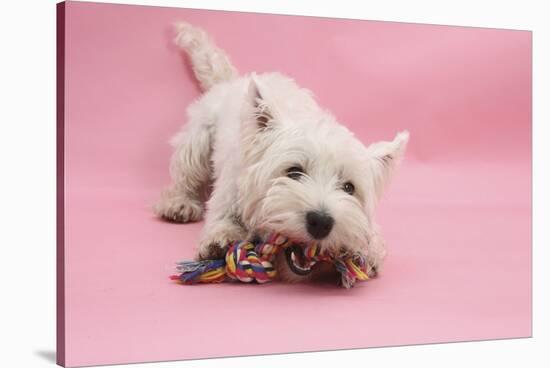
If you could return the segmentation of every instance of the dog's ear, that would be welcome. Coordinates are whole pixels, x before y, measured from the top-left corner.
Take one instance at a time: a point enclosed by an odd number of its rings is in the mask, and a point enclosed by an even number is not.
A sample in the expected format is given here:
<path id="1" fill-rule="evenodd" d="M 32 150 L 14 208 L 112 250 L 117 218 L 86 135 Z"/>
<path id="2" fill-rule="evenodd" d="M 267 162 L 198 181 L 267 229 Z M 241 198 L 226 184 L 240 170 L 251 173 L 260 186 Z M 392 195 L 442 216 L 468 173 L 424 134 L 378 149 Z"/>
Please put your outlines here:
<path id="1" fill-rule="evenodd" d="M 241 113 L 241 127 L 240 132 L 244 155 L 244 159 L 251 163 L 257 163 L 265 150 L 270 147 L 275 136 L 274 134 L 269 134 L 273 129 L 281 120 L 272 98 L 270 98 L 270 91 L 254 73 L 250 76 L 247 94 Z"/>
<path id="2" fill-rule="evenodd" d="M 372 144 L 367 148 L 370 173 L 378 199 L 381 196 L 391 177 L 391 175 L 394 170 L 403 157 L 409 138 L 409 134 L 406 130 L 397 134 L 392 142 L 383 141 Z"/>
<path id="3" fill-rule="evenodd" d="M 252 119 L 256 129 L 263 130 L 272 126 L 277 118 L 273 104 L 269 101 L 268 92 L 265 87 L 258 79 L 255 73 L 252 72 L 248 89 L 248 95 L 247 99 L 248 105 L 248 120 Z"/>

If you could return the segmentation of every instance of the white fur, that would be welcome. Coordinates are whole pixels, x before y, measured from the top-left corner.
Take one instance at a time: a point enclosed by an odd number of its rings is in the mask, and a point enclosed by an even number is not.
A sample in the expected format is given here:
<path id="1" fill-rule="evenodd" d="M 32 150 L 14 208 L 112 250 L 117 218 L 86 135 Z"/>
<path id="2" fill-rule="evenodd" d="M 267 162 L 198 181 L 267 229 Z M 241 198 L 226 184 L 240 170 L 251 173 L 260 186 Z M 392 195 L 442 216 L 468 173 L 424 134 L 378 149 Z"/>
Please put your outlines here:
<path id="1" fill-rule="evenodd" d="M 339 124 L 331 114 L 319 107 L 308 90 L 301 88 L 291 79 L 279 73 L 253 74 L 239 77 L 225 54 L 215 46 L 203 31 L 186 24 L 178 24 L 176 42 L 188 52 L 197 78 L 206 92 L 188 108 L 188 124 L 173 139 L 174 152 L 170 168 L 173 183 L 163 193 L 154 211 L 162 217 L 179 222 L 197 221 L 203 216 L 204 187 L 213 181 L 213 190 L 207 202 L 206 221 L 200 241 L 199 257 L 207 257 L 214 247 L 222 247 L 232 241 L 271 231 L 281 232 L 298 240 L 308 241 L 312 239 L 306 228 L 305 215 L 307 211 L 323 210 L 334 218 L 335 224 L 329 235 L 320 241 L 320 246 L 367 252 L 369 266 L 379 271 L 386 252 L 385 246 L 374 221 L 374 209 L 394 168 L 403 155 L 408 139 L 408 132 L 399 133 L 392 142 L 378 142 L 366 148 L 346 127 Z M 293 166 L 302 166 L 306 172 L 298 181 L 286 176 L 286 170 Z M 342 189 L 344 183 L 349 181 L 354 184 L 356 191 L 352 196 Z"/>

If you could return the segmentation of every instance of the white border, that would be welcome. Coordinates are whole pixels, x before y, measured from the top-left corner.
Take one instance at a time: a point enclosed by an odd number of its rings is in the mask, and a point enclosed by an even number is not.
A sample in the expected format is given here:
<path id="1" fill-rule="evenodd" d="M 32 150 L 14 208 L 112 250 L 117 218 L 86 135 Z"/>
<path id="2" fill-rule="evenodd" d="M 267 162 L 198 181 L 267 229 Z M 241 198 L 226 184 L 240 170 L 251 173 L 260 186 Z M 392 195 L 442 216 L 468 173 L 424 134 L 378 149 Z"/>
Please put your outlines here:
<path id="1" fill-rule="evenodd" d="M 0 243 L 1 271 L 0 335 L 2 345 L 1 366 L 47 367 L 53 365 L 47 358 L 55 347 L 55 230 L 55 0 L 2 2 L 0 13 L 0 102 Z M 550 344 L 548 312 L 550 308 L 548 292 L 549 268 L 549 197 L 550 179 L 548 172 L 549 145 L 550 115 L 549 111 L 550 93 L 550 37 L 544 1 L 475 1 L 411 0 L 361 1 L 341 0 L 335 1 L 245 0 L 127 1 L 109 2 L 168 6 L 381 20 L 534 30 L 534 217 L 534 338 L 528 339 L 446 344 L 319 353 L 310 353 L 134 365 L 137 367 L 237 367 L 261 365 L 265 367 L 341 366 L 345 364 L 367 366 L 460 367 L 497 366 L 502 367 L 543 366 L 548 360 L 547 348 Z"/>

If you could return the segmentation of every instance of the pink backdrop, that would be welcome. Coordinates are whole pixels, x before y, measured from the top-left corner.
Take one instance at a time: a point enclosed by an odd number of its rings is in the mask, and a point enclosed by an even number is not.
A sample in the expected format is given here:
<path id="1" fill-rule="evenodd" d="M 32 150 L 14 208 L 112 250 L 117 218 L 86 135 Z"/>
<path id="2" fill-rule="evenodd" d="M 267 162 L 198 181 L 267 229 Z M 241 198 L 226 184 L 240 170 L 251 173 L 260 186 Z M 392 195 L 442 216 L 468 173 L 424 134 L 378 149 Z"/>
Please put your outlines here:
<path id="1" fill-rule="evenodd" d="M 520 31 L 237 13 L 68 2 L 66 25 L 66 107 L 65 148 L 66 364 L 81 365 L 165 360 L 531 336 L 531 32 Z M 169 139 L 185 120 L 185 109 L 200 93 L 181 55 L 171 43 L 170 23 L 181 19 L 205 28 L 230 55 L 241 72 L 281 71 L 293 77 L 303 86 L 313 90 L 318 99 L 365 142 L 391 138 L 398 130 L 409 129 L 411 140 L 406 160 L 377 212 L 390 252 L 382 277 L 348 291 L 327 286 L 277 284 L 181 286 L 168 281 L 175 261 L 192 257 L 202 223 L 181 226 L 155 220 L 149 208 L 168 179 Z"/>

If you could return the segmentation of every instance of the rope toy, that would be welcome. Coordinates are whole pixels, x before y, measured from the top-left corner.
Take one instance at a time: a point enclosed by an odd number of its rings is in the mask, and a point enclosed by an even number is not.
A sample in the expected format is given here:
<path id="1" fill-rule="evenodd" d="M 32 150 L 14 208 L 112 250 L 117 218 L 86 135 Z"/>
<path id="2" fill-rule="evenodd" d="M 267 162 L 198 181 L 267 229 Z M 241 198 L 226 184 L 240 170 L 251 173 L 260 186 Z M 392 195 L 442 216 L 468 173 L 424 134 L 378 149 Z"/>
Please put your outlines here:
<path id="1" fill-rule="evenodd" d="M 334 255 L 327 251 L 322 251 L 315 242 L 305 245 L 294 243 L 280 234 L 272 234 L 263 242 L 254 243 L 246 241 L 236 241 L 229 246 L 224 259 L 196 261 L 183 261 L 177 263 L 177 270 L 179 274 L 169 277 L 182 284 L 215 283 L 234 280 L 248 283 L 255 282 L 262 284 L 273 280 L 276 276 L 276 271 L 273 262 L 278 252 L 285 251 L 287 262 L 292 262 L 294 273 L 306 275 L 316 262 L 324 261 L 332 263 L 341 276 L 341 285 L 348 289 L 352 287 L 356 280 L 368 280 L 365 257 L 361 254 L 350 255 L 346 254 Z M 297 246 L 301 252 L 300 260 L 296 259 Z"/>

